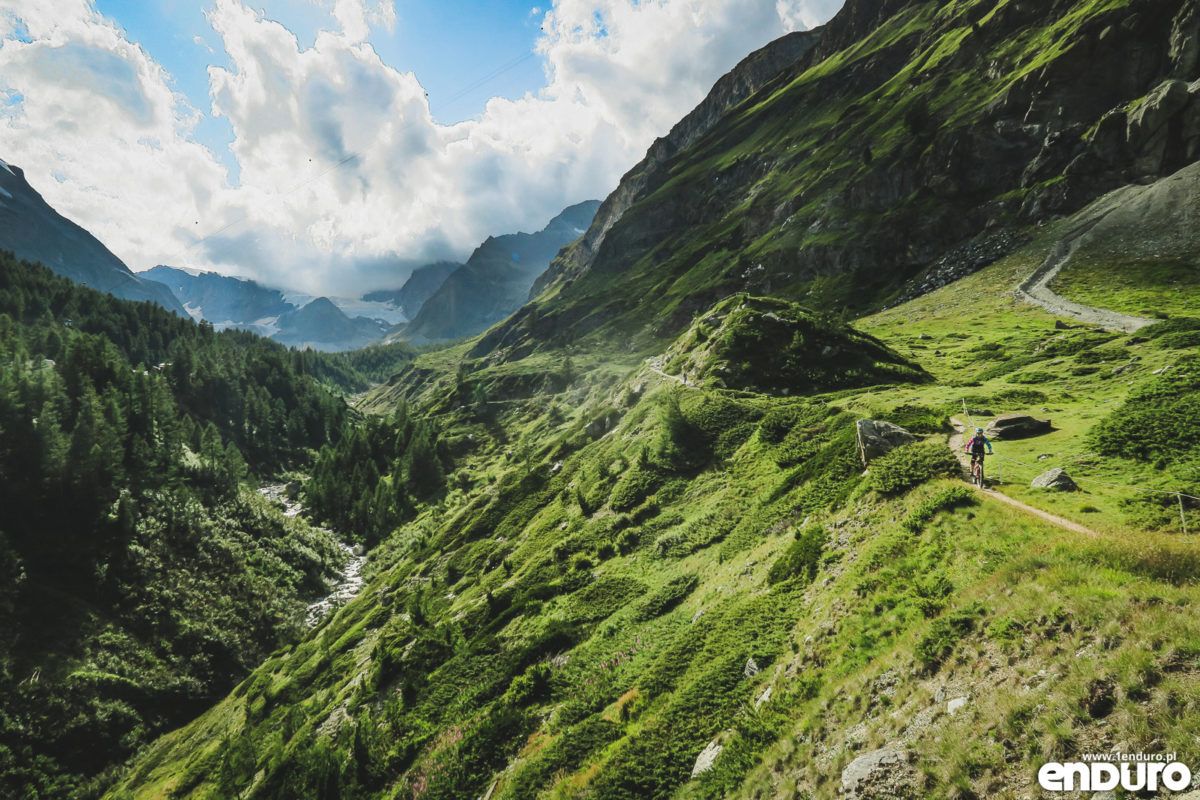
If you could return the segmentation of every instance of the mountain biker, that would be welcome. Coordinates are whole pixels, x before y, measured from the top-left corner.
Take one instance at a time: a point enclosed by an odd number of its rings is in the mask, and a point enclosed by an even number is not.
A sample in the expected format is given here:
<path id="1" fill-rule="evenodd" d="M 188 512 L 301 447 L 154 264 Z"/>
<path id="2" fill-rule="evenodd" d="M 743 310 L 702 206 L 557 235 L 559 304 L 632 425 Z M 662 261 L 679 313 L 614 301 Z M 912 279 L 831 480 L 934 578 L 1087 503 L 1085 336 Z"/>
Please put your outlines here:
<path id="1" fill-rule="evenodd" d="M 988 455 L 993 454 L 993 449 L 990 440 L 984 435 L 984 431 L 982 427 L 975 427 L 975 434 L 966 444 L 965 449 L 971 456 L 971 465 L 973 470 L 976 463 L 982 463 L 984 456 L 985 447 Z"/>

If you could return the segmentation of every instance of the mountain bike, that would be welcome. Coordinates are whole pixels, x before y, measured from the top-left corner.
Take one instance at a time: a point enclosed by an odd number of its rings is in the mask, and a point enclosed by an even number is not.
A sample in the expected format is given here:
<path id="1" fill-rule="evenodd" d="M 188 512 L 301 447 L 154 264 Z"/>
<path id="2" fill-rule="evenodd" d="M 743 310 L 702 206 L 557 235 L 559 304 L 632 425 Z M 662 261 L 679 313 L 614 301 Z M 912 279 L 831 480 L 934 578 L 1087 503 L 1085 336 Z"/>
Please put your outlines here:
<path id="1" fill-rule="evenodd" d="M 980 488 L 985 488 L 985 481 L 983 461 L 983 457 L 972 457 L 971 472 L 971 482 Z"/>

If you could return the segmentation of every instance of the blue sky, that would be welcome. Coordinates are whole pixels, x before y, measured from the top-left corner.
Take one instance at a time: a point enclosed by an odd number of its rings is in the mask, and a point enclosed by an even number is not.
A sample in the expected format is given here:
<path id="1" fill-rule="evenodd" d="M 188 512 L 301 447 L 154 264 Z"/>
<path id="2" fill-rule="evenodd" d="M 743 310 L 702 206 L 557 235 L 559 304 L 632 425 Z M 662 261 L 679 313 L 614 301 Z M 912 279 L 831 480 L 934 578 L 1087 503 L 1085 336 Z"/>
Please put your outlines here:
<path id="1" fill-rule="evenodd" d="M 389 66 L 413 74 L 429 94 L 430 109 L 437 122 L 449 124 L 479 115 L 491 97 L 518 98 L 545 85 L 544 60 L 533 51 L 547 5 L 511 0 L 442 0 L 435 3 L 410 0 L 396 4 L 397 19 L 391 31 L 377 26 L 366 39 Z M 229 66 L 228 56 L 205 16 L 208 4 L 171 0 L 96 0 L 94 8 L 124 29 L 130 40 L 141 45 L 170 75 L 176 90 L 183 93 L 197 110 L 207 112 L 209 105 L 208 65 Z M 329 9 L 307 0 L 261 0 L 250 4 L 295 33 L 301 47 L 312 47 L 318 31 L 334 25 Z M 228 120 L 205 113 L 196 126 L 196 138 L 211 148 L 236 177 L 237 163 L 227 149 L 234 135 Z"/>
<path id="2" fill-rule="evenodd" d="M 465 259 L 487 236 L 538 230 L 568 205 L 607 196 L 652 143 L 701 101 L 716 80 L 752 51 L 787 32 L 822 23 L 839 9 L 843 0 L 499 0 L 0 0 L 0 159 L 21 166 L 31 184 L 56 210 L 88 229 L 135 271 L 163 264 L 255 278 L 269 285 L 320 295 L 399 287 L 413 268 L 438 259 Z"/>

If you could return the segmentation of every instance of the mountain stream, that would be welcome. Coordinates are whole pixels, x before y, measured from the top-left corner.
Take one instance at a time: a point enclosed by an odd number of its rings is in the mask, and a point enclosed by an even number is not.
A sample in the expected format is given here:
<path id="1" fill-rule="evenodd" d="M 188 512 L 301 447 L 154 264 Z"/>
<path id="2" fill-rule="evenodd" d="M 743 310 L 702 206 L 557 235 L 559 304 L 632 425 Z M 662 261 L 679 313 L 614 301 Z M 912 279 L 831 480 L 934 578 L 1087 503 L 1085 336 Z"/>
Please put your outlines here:
<path id="1" fill-rule="evenodd" d="M 305 619 L 308 627 L 314 627 L 332 612 L 358 595 L 361 590 L 363 582 L 361 572 L 365 559 L 361 546 L 351 546 L 344 543 L 334 534 L 337 544 L 345 553 L 347 558 L 345 565 L 332 589 L 331 593 L 309 605 L 306 612 Z M 303 505 L 287 496 L 285 484 L 263 486 L 259 491 L 266 499 L 282 507 L 286 517 L 298 517 L 303 511 Z M 328 533 L 334 533 L 324 528 L 318 528 Z"/>

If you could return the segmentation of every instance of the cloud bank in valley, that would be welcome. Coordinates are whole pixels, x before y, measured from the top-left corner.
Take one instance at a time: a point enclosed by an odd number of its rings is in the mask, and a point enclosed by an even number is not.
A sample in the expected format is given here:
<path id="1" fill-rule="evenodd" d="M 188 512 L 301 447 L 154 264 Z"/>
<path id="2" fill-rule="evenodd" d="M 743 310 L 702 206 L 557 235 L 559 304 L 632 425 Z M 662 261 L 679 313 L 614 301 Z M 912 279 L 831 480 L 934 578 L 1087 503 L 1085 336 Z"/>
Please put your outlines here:
<path id="1" fill-rule="evenodd" d="M 515 100 L 494 97 L 476 118 L 450 126 L 436 123 L 426 93 L 413 74 L 387 65 L 367 41 L 372 29 L 402 25 L 390 0 L 334 0 L 328 26 L 306 47 L 292 31 L 237 0 L 216 0 L 205 13 L 214 35 L 203 40 L 223 47 L 227 65 L 209 67 L 210 108 L 197 109 L 173 88 L 172 76 L 86 0 L 0 0 L 0 158 L 24 167 L 31 182 L 58 210 L 88 228 L 136 270 L 160 263 L 217 270 L 316 293 L 338 294 L 398 284 L 412 265 L 445 258 L 463 258 L 488 235 L 539 228 L 568 204 L 605 196 L 652 142 L 700 101 L 716 79 L 749 52 L 790 30 L 822 23 L 841 6 L 839 0 L 560 0 L 535 12 L 544 18 L 535 51 L 545 65 L 545 87 Z M 236 177 L 194 134 L 204 116 L 221 116 L 232 126 Z"/>

